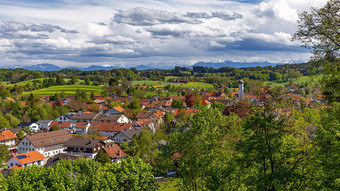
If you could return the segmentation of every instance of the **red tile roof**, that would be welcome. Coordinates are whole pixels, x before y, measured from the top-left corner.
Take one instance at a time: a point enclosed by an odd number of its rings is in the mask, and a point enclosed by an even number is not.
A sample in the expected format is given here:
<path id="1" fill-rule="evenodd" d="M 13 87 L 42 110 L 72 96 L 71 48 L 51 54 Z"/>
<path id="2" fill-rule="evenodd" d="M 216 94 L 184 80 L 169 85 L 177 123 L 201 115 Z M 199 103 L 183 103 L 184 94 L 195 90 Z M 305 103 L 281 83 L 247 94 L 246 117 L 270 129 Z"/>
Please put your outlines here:
<path id="1" fill-rule="evenodd" d="M 10 131 L 8 130 L 0 132 L 0 141 L 3 141 L 17 138 L 17 136 Z"/>
<path id="2" fill-rule="evenodd" d="M 22 164 L 26 164 L 32 162 L 42 160 L 46 158 L 38 151 L 32 151 L 34 152 L 29 152 L 21 154 L 15 155 L 14 155 L 7 160 L 7 161 L 14 157 L 15 158 Z"/>
<path id="3" fill-rule="evenodd" d="M 127 154 L 116 144 L 115 144 L 111 146 L 106 146 L 103 148 L 106 153 L 108 154 L 111 159 L 117 159 L 121 158 L 126 157 L 129 155 Z"/>
<path id="4" fill-rule="evenodd" d="M 122 107 L 118 106 L 112 108 L 114 109 L 121 113 L 125 111 Z"/>
<path id="5" fill-rule="evenodd" d="M 101 131 L 105 131 L 116 132 L 123 131 L 125 129 L 130 129 L 132 127 L 132 123 L 107 123 L 95 122 L 93 123 L 92 124 L 90 128 L 93 130 Z"/>

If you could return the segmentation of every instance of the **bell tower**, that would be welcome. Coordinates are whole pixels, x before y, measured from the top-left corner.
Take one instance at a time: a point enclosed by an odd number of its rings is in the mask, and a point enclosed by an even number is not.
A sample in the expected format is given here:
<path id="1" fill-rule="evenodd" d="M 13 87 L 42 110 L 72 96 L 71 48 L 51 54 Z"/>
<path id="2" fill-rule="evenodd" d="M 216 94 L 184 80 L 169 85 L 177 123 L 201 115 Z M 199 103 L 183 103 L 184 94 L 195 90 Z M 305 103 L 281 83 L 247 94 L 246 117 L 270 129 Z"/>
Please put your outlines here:
<path id="1" fill-rule="evenodd" d="M 244 81 L 241 79 L 238 83 L 238 97 L 239 99 L 243 99 L 244 97 Z"/>

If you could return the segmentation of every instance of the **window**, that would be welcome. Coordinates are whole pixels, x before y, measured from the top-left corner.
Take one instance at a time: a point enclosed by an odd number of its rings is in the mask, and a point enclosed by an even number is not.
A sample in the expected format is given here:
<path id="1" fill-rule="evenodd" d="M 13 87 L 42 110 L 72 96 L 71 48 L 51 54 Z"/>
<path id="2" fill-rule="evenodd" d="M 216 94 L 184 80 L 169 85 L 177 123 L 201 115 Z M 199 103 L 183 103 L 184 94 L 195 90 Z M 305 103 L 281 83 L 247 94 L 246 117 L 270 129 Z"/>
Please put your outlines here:
<path id="1" fill-rule="evenodd" d="M 13 166 L 13 163 L 11 163 L 11 166 Z"/>
<path id="2" fill-rule="evenodd" d="M 41 161 L 36 162 L 39 164 L 37 165 L 41 165 Z"/>

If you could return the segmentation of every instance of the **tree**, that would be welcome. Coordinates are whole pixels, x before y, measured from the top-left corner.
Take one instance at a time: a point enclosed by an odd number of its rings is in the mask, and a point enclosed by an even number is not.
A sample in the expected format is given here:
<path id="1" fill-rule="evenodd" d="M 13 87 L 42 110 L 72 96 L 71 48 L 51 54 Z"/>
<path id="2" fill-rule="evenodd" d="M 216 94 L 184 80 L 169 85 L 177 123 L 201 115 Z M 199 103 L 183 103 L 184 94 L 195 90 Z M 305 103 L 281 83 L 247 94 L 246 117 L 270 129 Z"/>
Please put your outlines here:
<path id="1" fill-rule="evenodd" d="M 57 124 L 53 126 L 51 130 L 51 131 L 55 131 L 60 130 L 59 124 L 58 126 Z"/>
<path id="2" fill-rule="evenodd" d="M 0 129 L 5 128 L 10 128 L 11 126 L 7 119 L 3 116 L 2 112 L 0 110 Z"/>
<path id="3" fill-rule="evenodd" d="M 324 85 L 324 96 L 330 101 L 340 101 L 340 76 L 338 75 L 340 72 L 340 37 L 339 33 L 340 29 L 340 18 L 339 14 L 340 10 L 340 0 L 329 0 L 325 6 L 318 9 L 314 8 L 309 12 L 302 12 L 299 17 L 298 30 L 292 39 L 304 42 L 303 46 L 312 48 L 314 56 L 311 61 L 311 70 L 316 73 L 323 72 L 322 81 Z"/>
<path id="4" fill-rule="evenodd" d="M 320 125 L 316 129 L 316 135 L 314 139 L 314 142 L 317 149 L 315 160 L 320 176 L 321 183 L 318 185 L 319 189 L 332 190 L 340 190 L 340 186 L 339 182 L 340 178 L 340 141 L 339 137 L 340 133 L 340 103 L 335 103 L 331 106 L 334 108 L 329 108 L 322 110 L 321 114 L 322 116 Z"/>
<path id="5" fill-rule="evenodd" d="M 193 107 L 195 103 L 195 96 L 191 93 L 190 93 L 186 95 L 185 98 L 185 102 L 188 107 Z"/>
<path id="6" fill-rule="evenodd" d="M 0 167 L 2 167 L 5 160 L 7 160 L 7 159 L 10 155 L 10 151 L 8 150 L 8 146 L 6 145 L 0 144 Z"/>
<path id="7" fill-rule="evenodd" d="M 311 164 L 310 159 L 313 148 L 311 141 L 311 134 L 308 130 L 315 120 L 308 121 L 308 117 L 313 116 L 311 113 L 304 115 L 299 111 L 295 112 L 286 119 L 271 112 L 266 113 L 262 111 L 256 113 L 247 120 L 243 127 L 243 139 L 237 145 L 236 149 L 242 152 L 238 160 L 242 169 L 249 173 L 245 181 L 249 189 L 254 190 L 304 190 L 308 187 L 313 175 L 309 173 Z"/>
<path id="8" fill-rule="evenodd" d="M 111 163 L 112 162 L 108 154 L 103 151 L 103 149 L 101 149 L 95 157 L 95 160 L 103 164 L 107 163 Z"/>
<path id="9" fill-rule="evenodd" d="M 218 110 L 204 108 L 202 111 L 190 116 L 186 122 L 178 125 L 177 130 L 172 132 L 169 142 L 166 146 L 163 153 L 166 159 L 159 159 L 165 163 L 173 165 L 166 167 L 170 170 L 175 170 L 179 175 L 184 190 L 236 190 L 242 187 L 241 177 L 235 170 L 236 161 L 232 157 L 238 153 L 233 150 L 234 145 L 240 138 L 240 127 L 243 121 L 235 115 L 227 117 L 222 115 Z M 175 161 L 179 161 L 176 165 Z"/>
<path id="10" fill-rule="evenodd" d="M 19 140 L 23 139 L 25 135 L 23 130 L 20 129 L 18 133 L 17 132 L 17 136 Z"/>
<path id="11" fill-rule="evenodd" d="M 85 78 L 85 84 L 87 85 L 91 85 L 91 82 L 89 78 Z"/>
<path id="12" fill-rule="evenodd" d="M 96 100 L 96 98 L 93 91 L 92 91 L 90 96 L 91 100 Z"/>
<path id="13" fill-rule="evenodd" d="M 174 99 L 171 105 L 172 108 L 176 108 L 183 109 L 184 108 L 184 104 L 182 100 L 180 99 Z"/>

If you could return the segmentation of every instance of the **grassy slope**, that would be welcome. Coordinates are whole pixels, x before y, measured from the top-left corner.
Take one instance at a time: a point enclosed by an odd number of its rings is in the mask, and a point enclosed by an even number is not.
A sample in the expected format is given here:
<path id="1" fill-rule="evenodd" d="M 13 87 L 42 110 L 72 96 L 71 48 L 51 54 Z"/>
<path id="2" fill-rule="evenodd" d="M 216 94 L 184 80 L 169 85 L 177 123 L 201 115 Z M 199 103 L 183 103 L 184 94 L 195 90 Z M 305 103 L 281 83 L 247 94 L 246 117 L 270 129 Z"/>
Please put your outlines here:
<path id="1" fill-rule="evenodd" d="M 61 91 L 65 91 L 65 94 L 68 95 L 75 95 L 75 93 L 77 90 L 77 89 L 86 91 L 89 96 L 93 90 L 94 94 L 101 94 L 102 89 L 103 88 L 99 86 L 81 85 L 64 85 L 62 86 L 54 86 L 46 88 L 44 88 L 39 90 L 33 91 L 32 92 L 35 96 L 41 97 L 39 96 L 50 96 L 55 94 L 56 93 L 60 93 Z M 30 94 L 31 92 L 24 92 L 24 94 Z"/>
<path id="2" fill-rule="evenodd" d="M 177 185 L 179 183 L 179 179 L 175 178 L 168 178 L 164 179 L 164 181 L 157 182 L 157 183 L 160 187 L 159 188 L 160 191 L 174 191 L 178 190 Z"/>
<path id="3" fill-rule="evenodd" d="M 298 80 L 293 80 L 293 82 L 300 82 L 298 83 L 305 82 L 314 82 L 320 79 L 321 76 L 314 77 L 310 76 L 304 76 L 297 79 Z M 264 83 L 267 84 L 271 86 L 277 86 L 282 87 L 286 85 L 289 85 L 290 83 L 289 81 L 287 82 L 282 83 L 274 82 L 273 82 L 268 81 Z"/>
<path id="4" fill-rule="evenodd" d="M 131 82 L 135 85 L 145 85 L 157 87 L 163 87 L 167 85 L 176 86 L 181 86 L 185 88 L 193 87 L 194 88 L 211 88 L 214 86 L 211 84 L 199 82 L 190 82 L 186 84 L 182 83 L 173 83 L 158 81 L 133 81 Z"/>

